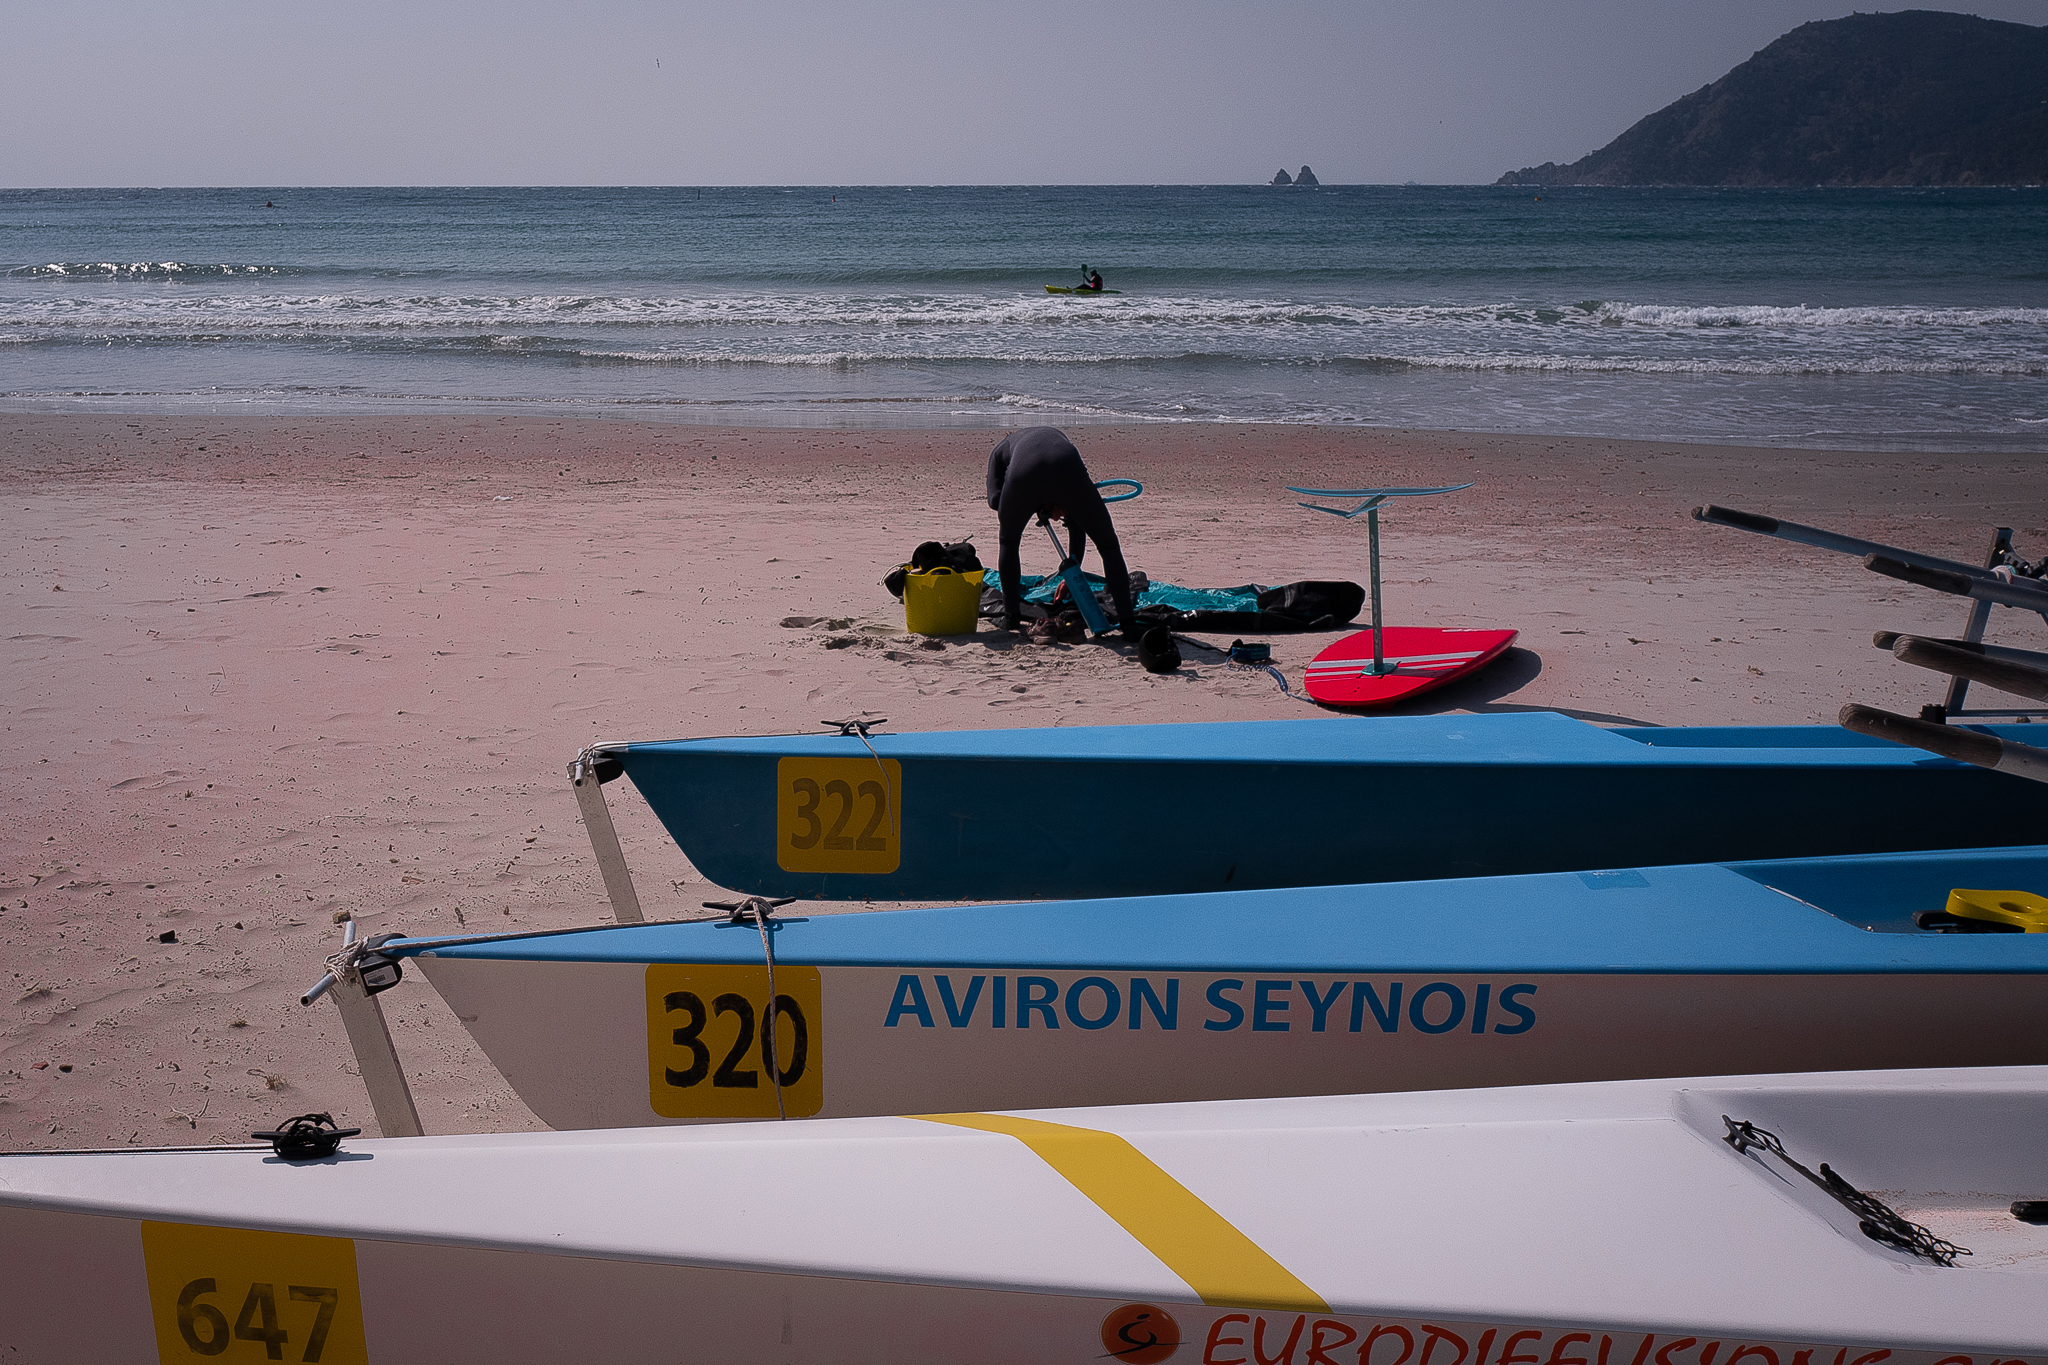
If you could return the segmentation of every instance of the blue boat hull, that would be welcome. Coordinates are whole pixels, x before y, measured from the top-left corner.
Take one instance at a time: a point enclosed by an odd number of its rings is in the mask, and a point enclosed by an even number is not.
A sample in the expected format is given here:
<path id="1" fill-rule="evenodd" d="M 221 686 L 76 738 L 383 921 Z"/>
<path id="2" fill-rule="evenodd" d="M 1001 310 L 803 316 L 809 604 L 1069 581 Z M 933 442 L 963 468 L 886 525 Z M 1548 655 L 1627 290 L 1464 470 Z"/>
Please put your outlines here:
<path id="1" fill-rule="evenodd" d="M 1933 934 L 1913 927 L 1913 911 L 1942 908 L 1953 887 L 2048 890 L 2048 849 L 2039 848 L 1634 869 L 1497 878 L 823 916 L 785 921 L 775 929 L 777 1033 L 769 1072 L 767 970 L 757 929 L 699 922 L 401 944 L 539 1118 L 557 1128 L 1323 1094 L 1748 1072 L 2048 1063 L 2048 934 Z"/>
<path id="2" fill-rule="evenodd" d="M 858 737 L 785 736 L 631 744 L 614 755 L 692 863 L 714 883 L 754 894 L 819 899 L 983 900 L 1160 894 L 1512 874 L 1606 867 L 2008 845 L 2034 839 L 2048 823 L 2048 788 L 1827 727 L 1602 730 L 1552 713 L 1491 716 L 1372 718 L 873 736 L 871 752 Z"/>

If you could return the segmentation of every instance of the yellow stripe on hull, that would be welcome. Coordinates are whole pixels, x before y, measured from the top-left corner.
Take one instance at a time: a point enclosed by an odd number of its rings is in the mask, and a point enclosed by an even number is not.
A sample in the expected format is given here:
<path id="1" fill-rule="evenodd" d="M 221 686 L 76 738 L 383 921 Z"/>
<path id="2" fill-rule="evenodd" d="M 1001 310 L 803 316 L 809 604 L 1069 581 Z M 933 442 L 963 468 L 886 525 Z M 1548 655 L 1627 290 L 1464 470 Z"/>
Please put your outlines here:
<path id="1" fill-rule="evenodd" d="M 999 1114 L 915 1115 L 933 1122 L 1016 1137 L 1181 1277 L 1208 1306 L 1329 1312 L 1326 1302 L 1257 1244 L 1121 1136 L 1097 1130 Z"/>

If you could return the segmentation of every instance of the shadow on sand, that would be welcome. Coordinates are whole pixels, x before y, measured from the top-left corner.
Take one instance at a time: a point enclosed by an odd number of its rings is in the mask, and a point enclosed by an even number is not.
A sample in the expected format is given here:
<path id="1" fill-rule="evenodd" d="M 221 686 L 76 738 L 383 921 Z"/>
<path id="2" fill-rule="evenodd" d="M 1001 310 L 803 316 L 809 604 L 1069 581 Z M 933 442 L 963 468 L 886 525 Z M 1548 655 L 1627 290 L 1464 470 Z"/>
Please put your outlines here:
<path id="1" fill-rule="evenodd" d="M 1409 703 L 1388 707 L 1373 714 L 1406 715 L 1429 715 L 1461 710 L 1476 714 L 1505 714 L 1550 711 L 1590 723 L 1606 725 L 1652 726 L 1656 723 L 1620 715 L 1553 705 L 1529 705 L 1496 700 L 1511 695 L 1539 677 L 1544 663 L 1539 653 L 1520 647 L 1510 649 L 1498 662 L 1474 675 L 1429 692 Z"/>
<path id="2" fill-rule="evenodd" d="M 1326 714 L 1429 715 L 1460 711 L 1476 714 L 1506 714 L 1550 711 L 1593 724 L 1654 727 L 1656 722 L 1610 713 L 1552 705 L 1531 705 L 1502 700 L 1534 681 L 1542 673 L 1543 659 L 1535 651 L 1519 647 L 1510 649 L 1498 662 L 1474 675 L 1426 693 L 1410 702 L 1368 711 L 1350 712 L 1325 707 Z M 1047 649 L 1107 648 L 1134 660 L 1135 648 L 1116 635 L 1093 640 L 1030 641 L 1018 633 L 984 629 L 972 635 L 945 637 L 949 647 L 977 646 L 998 654 L 1018 648 Z M 1213 665 L 1226 661 L 1228 649 L 1176 633 L 1188 665 Z M 1288 692 L 1309 706 L 1317 705 L 1303 694 L 1296 679 L 1289 679 Z"/>

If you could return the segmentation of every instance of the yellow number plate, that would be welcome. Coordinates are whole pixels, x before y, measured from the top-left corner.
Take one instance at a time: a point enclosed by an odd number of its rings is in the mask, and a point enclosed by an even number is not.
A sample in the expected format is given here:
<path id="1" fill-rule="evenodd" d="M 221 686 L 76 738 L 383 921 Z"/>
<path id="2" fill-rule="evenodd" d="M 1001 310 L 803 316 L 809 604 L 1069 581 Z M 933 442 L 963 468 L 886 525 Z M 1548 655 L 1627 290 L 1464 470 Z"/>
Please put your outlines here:
<path id="1" fill-rule="evenodd" d="M 866 757 L 838 759 L 782 758 L 777 767 L 777 863 L 785 871 L 884 874 L 898 870 L 901 851 L 901 769 L 898 761 Z"/>
<path id="2" fill-rule="evenodd" d="M 346 1239 L 220 1227 L 144 1221 L 141 1233 L 155 1331 L 162 1365 L 183 1365 L 209 1358 L 227 1363 L 279 1360 L 338 1365 L 368 1365 L 353 1241 Z"/>
<path id="3" fill-rule="evenodd" d="M 650 964 L 646 970 L 650 1104 L 656 1114 L 671 1118 L 776 1118 L 779 1111 L 766 1038 L 767 973 L 765 966 Z M 823 1105 L 821 979 L 816 967 L 778 966 L 776 970 L 775 1062 L 781 1079 L 782 1112 L 792 1118 L 817 1114 Z"/>

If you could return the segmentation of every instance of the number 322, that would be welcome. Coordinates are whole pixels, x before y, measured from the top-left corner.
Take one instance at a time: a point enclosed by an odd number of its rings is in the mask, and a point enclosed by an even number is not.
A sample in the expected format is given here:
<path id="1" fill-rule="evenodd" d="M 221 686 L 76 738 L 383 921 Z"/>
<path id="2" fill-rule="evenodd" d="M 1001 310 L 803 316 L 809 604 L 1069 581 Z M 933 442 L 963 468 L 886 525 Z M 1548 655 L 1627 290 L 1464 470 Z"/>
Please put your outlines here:
<path id="1" fill-rule="evenodd" d="M 888 814 L 888 791 L 880 781 L 870 780 L 859 783 L 857 795 L 870 801 L 871 814 L 858 836 L 848 836 L 845 831 L 856 805 L 856 789 L 845 780 L 832 779 L 821 785 L 811 778 L 797 778 L 790 785 L 799 802 L 794 815 L 807 828 L 790 834 L 791 846 L 802 851 L 818 847 L 821 840 L 824 849 L 879 853 L 888 849 L 885 821 Z M 819 811 L 828 799 L 838 801 L 837 815 L 828 831 Z"/>

